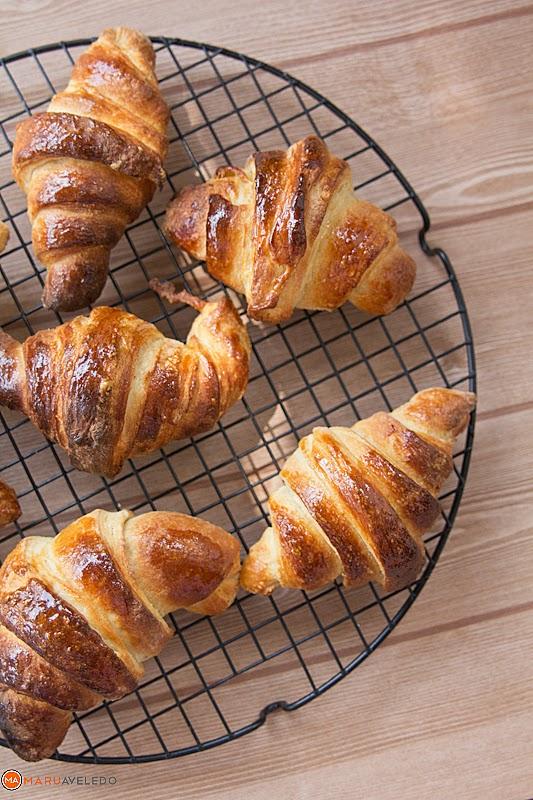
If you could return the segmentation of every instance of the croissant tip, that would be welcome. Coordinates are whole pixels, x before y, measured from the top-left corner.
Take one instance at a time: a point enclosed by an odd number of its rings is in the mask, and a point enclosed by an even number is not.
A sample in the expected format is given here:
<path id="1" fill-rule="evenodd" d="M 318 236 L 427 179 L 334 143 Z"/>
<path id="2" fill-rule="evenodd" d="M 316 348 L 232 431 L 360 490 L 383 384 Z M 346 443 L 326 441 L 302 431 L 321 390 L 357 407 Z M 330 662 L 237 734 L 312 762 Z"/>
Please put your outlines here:
<path id="1" fill-rule="evenodd" d="M 471 409 L 475 407 L 477 402 L 477 397 L 475 393 L 470 391 L 457 389 L 453 389 L 442 387 L 431 387 L 426 389 L 421 390 L 417 395 L 430 395 L 436 392 L 442 392 L 449 397 L 455 396 L 455 397 L 464 401 Z"/>
<path id="2" fill-rule="evenodd" d="M 54 311 L 75 311 L 90 306 L 98 300 L 106 282 L 109 259 L 109 251 L 107 250 L 97 258 L 85 258 L 81 256 L 75 261 L 69 260 L 68 258 L 58 261 L 49 267 L 42 295 L 42 302 L 44 307 Z"/>

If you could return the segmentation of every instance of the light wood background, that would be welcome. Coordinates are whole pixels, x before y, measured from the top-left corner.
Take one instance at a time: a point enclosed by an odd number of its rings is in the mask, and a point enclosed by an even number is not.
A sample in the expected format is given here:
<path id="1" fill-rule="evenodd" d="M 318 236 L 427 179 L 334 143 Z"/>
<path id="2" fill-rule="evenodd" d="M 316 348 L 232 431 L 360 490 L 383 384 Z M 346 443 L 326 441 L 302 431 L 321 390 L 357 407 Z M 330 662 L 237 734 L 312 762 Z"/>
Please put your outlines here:
<path id="1" fill-rule="evenodd" d="M 201 40 L 237 49 L 286 69 L 321 92 L 354 117 L 384 146 L 422 195 L 434 221 L 432 240 L 447 249 L 457 269 L 471 315 L 479 372 L 479 410 L 474 456 L 465 495 L 452 537 L 429 584 L 407 617 L 374 656 L 337 687 L 295 714 L 273 715 L 262 729 L 230 745 L 173 762 L 133 767 L 88 767 L 51 763 L 29 767 L 2 750 L 0 768 L 18 767 L 27 775 L 117 775 L 114 796 L 125 798 L 328 798 L 379 800 L 410 798 L 524 800 L 533 796 L 533 527 L 532 303 L 533 299 L 533 5 L 516 0 L 435 0 L 295 2 L 291 0 L 182 2 L 1 0 L 0 55 L 51 41 L 94 35 L 104 26 L 126 24 L 151 33 Z M 21 789 L 16 797 L 92 797 L 101 796 L 98 788 L 54 789 Z"/>

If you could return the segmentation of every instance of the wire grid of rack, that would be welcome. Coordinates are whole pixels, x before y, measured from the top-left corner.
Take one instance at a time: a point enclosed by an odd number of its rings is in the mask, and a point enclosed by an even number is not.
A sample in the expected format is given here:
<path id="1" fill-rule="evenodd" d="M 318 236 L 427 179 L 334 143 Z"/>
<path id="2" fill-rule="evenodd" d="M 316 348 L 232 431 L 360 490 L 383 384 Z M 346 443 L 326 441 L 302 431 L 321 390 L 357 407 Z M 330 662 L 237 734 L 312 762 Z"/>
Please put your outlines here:
<path id="1" fill-rule="evenodd" d="M 1 533 L 1 558 L 25 535 L 54 534 L 74 518 L 97 507 L 174 510 L 202 516 L 238 534 L 246 550 L 268 523 L 266 500 L 286 456 L 315 425 L 349 424 L 375 410 L 392 408 L 420 389 L 434 384 L 475 390 L 475 368 L 471 333 L 464 301 L 450 261 L 443 250 L 431 247 L 426 238 L 431 223 L 422 202 L 401 172 L 371 137 L 321 95 L 284 72 L 224 48 L 154 36 L 160 85 L 172 111 L 167 183 L 113 252 L 110 278 L 99 303 L 121 306 L 157 324 L 167 335 L 183 338 L 191 321 L 191 309 L 168 307 L 147 288 L 150 277 L 177 279 L 194 292 L 209 297 L 226 290 L 210 278 L 203 267 L 168 245 L 159 226 L 167 203 L 181 185 L 206 179 L 222 163 L 242 164 L 251 151 L 285 146 L 307 134 L 315 133 L 351 164 L 358 193 L 395 214 L 404 245 L 419 263 L 417 282 L 411 298 L 387 318 L 369 318 L 348 305 L 331 314 L 300 311 L 282 327 L 252 326 L 253 360 L 249 387 L 243 400 L 210 432 L 190 441 L 176 442 L 151 456 L 131 460 L 114 481 L 74 471 L 61 451 L 43 439 L 28 421 L 9 411 L 0 416 L 0 478 L 16 488 L 24 512 L 19 522 Z M 336 684 L 377 648 L 415 600 L 441 553 L 461 499 L 471 451 L 474 417 L 454 456 L 454 472 L 442 496 L 442 520 L 426 538 L 427 564 L 419 579 L 404 590 L 386 595 L 373 585 L 350 591 L 336 583 L 313 593 L 278 591 L 271 599 L 241 594 L 234 605 L 218 618 L 201 618 L 180 612 L 171 617 L 177 634 L 161 656 L 148 662 L 145 676 L 134 694 L 78 715 L 56 758 L 70 761 L 112 763 L 147 761 L 195 752 L 226 742 L 258 728 L 274 709 L 294 710 Z M 71 317 L 41 308 L 42 269 L 33 257 L 25 199 L 11 178 L 10 155 L 16 124 L 29 114 L 44 110 L 52 95 L 66 84 L 73 61 L 91 40 L 77 40 L 32 49 L 0 60 L 0 216 L 10 226 L 10 241 L 0 260 L 0 324 L 19 339 Z M 241 298 L 229 291 L 243 314 Z"/>

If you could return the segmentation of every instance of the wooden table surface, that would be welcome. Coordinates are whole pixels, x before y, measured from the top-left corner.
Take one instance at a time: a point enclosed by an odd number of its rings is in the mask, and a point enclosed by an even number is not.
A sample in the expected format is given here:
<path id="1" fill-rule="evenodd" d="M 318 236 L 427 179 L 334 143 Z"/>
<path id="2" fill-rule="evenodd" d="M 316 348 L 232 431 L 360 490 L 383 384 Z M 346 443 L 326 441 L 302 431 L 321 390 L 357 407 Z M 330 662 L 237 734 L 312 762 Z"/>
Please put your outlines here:
<path id="1" fill-rule="evenodd" d="M 1 1 L 0 55 L 57 40 L 95 35 L 105 26 L 124 24 L 146 31 L 214 43 L 245 52 L 287 70 L 320 91 L 356 119 L 383 145 L 421 194 L 434 222 L 431 241 L 445 247 L 456 267 L 472 320 L 479 375 L 479 410 L 473 459 L 463 502 L 452 535 L 437 568 L 417 603 L 377 653 L 336 687 L 295 714 L 275 714 L 262 729 L 232 744 L 168 763 L 128 767 L 81 767 L 55 763 L 27 766 L 3 750 L 0 754 L 1 768 L 19 767 L 25 775 L 116 775 L 119 784 L 111 791 L 122 798 L 309 798 L 343 798 L 373 800 L 409 798 L 525 800 L 533 795 L 533 532 L 531 527 L 533 491 L 532 321 L 533 183 L 533 4 L 518 0 L 323 1 L 263 0 L 260 4 L 234 0 L 190 3 L 130 0 L 29 2 Z M 18 797 L 66 797 L 71 788 L 21 788 Z M 78 786 L 73 796 L 84 798 L 102 796 L 98 788 Z"/>

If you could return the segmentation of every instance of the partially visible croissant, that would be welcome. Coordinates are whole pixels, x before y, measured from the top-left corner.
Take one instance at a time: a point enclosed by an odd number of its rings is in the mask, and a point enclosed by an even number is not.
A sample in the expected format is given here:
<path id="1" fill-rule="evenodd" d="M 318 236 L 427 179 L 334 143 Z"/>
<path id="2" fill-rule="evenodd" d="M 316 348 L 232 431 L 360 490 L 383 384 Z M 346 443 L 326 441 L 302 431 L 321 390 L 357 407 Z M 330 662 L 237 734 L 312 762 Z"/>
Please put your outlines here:
<path id="1" fill-rule="evenodd" d="M 0 528 L 16 520 L 21 515 L 21 510 L 14 490 L 4 482 L 0 481 Z"/>
<path id="2" fill-rule="evenodd" d="M 2 221 L 0 221 L 0 254 L 4 250 L 9 240 L 9 229 L 7 225 Z"/>
<path id="3" fill-rule="evenodd" d="M 22 758 L 33 761 L 50 756 L 64 739 L 74 711 L 89 709 L 104 699 L 118 698 L 133 690 L 143 673 L 142 662 L 159 653 L 173 633 L 163 616 L 182 607 L 199 614 L 217 614 L 235 600 L 240 564 L 238 543 L 230 534 L 208 522 L 177 513 L 155 512 L 134 517 L 128 510 L 115 513 L 97 510 L 75 521 L 55 537 L 26 537 L 13 549 L 0 570 L 0 726 L 10 746 Z"/>
<path id="4" fill-rule="evenodd" d="M 226 298 L 213 302 L 204 302 L 184 292 L 178 297 L 201 311 L 190 329 L 186 344 L 166 337 L 153 325 L 121 310 L 104 307 L 95 308 L 88 317 L 80 316 L 56 328 L 39 332 L 21 344 L 0 330 L 0 404 L 22 412 L 51 440 L 67 450 L 75 468 L 112 477 L 118 473 L 127 458 L 161 448 L 170 441 L 191 436 L 208 430 L 242 395 L 247 385 L 251 345 L 247 332 L 230 300 Z"/>
<path id="5" fill-rule="evenodd" d="M 346 586 L 356 586 L 375 580 L 388 592 L 404 587 L 416 578 L 424 562 L 423 534 L 429 530 L 439 513 L 438 493 L 452 469 L 452 448 L 456 437 L 466 426 L 475 402 L 474 394 L 438 388 L 422 391 L 391 413 L 379 412 L 351 427 L 317 428 L 300 442 L 298 449 L 288 460 L 280 473 L 284 486 L 273 493 L 269 500 L 272 525 L 252 547 L 241 572 L 241 585 L 250 592 L 268 594 L 278 586 L 310 590 L 318 588 L 341 576 Z"/>
<path id="6" fill-rule="evenodd" d="M 399 246 L 394 219 L 370 203 L 357 198 L 353 191 L 349 164 L 331 154 L 325 144 L 315 136 L 308 136 L 285 151 L 257 152 L 249 158 L 244 168 L 221 167 L 207 183 L 184 188 L 168 207 L 165 226 L 169 237 L 180 247 L 198 259 L 205 259 L 210 274 L 247 297 L 249 317 L 276 323 L 289 319 L 295 308 L 332 310 L 349 301 L 362 310 L 375 314 L 389 313 L 404 299 L 412 287 L 416 271 L 415 263 Z"/>
<path id="7" fill-rule="evenodd" d="M 167 149 L 166 129 L 169 111 L 160 93 L 154 70 L 155 56 L 152 45 L 145 36 L 127 28 L 107 29 L 78 59 L 66 89 L 53 97 L 47 111 L 23 121 L 17 128 L 13 154 L 13 172 L 16 180 L 28 197 L 28 211 L 32 226 L 33 247 L 36 256 L 48 269 L 43 301 L 47 307 L 71 311 L 87 306 L 98 298 L 106 280 L 111 250 L 122 236 L 127 225 L 134 220 L 149 201 L 164 176 L 162 165 Z"/>

